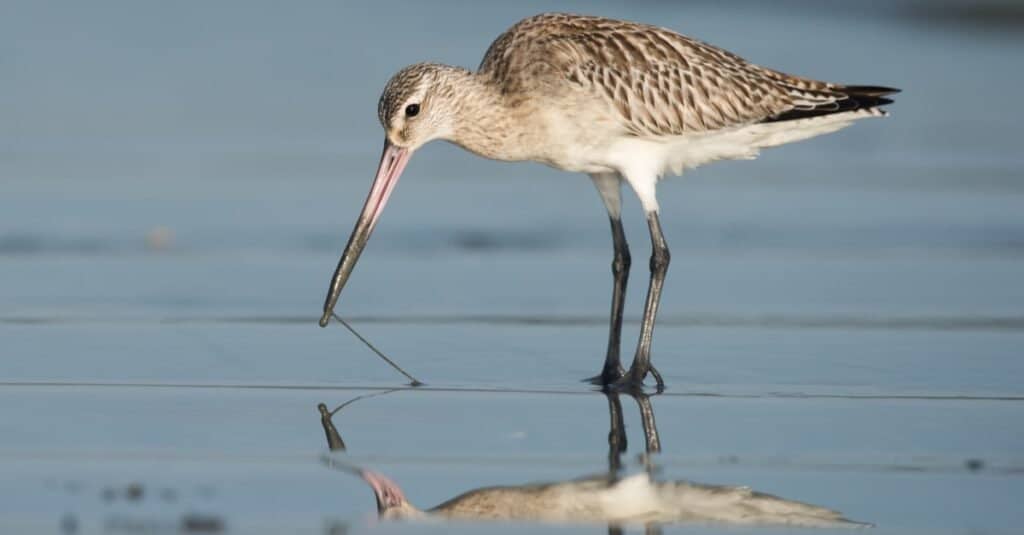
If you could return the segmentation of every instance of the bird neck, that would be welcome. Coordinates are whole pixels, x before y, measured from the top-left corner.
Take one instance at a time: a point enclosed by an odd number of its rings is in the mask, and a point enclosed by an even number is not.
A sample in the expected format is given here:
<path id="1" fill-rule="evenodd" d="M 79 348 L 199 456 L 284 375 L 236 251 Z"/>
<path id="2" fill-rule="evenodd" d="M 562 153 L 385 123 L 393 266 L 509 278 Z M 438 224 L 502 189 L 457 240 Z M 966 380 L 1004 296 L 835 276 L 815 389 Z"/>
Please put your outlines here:
<path id="1" fill-rule="evenodd" d="M 530 122 L 522 115 L 520 107 L 514 105 L 491 80 L 476 73 L 463 70 L 450 78 L 450 97 L 454 106 L 453 129 L 447 140 L 479 156 L 497 160 L 512 161 L 528 159 L 529 155 L 523 142 L 531 129 Z"/>

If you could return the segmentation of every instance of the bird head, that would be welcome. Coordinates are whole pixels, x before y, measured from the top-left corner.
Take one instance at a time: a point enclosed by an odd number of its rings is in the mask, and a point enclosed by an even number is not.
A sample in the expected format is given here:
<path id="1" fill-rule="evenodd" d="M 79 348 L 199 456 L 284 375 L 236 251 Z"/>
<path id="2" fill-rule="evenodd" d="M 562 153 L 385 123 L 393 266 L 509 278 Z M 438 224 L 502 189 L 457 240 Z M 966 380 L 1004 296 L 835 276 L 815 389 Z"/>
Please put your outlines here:
<path id="1" fill-rule="evenodd" d="M 450 138 L 454 132 L 455 112 L 455 87 L 452 81 L 469 73 L 463 69 L 434 63 L 417 63 L 401 69 L 387 83 L 378 102 L 378 117 L 385 131 L 387 143 L 413 151 L 432 140 Z"/>
<path id="2" fill-rule="evenodd" d="M 360 475 L 370 485 L 374 492 L 377 504 L 378 513 L 381 518 L 397 519 L 421 516 L 423 512 L 411 505 L 406 499 L 400 487 L 384 475 L 363 469 Z"/>
<path id="3" fill-rule="evenodd" d="M 450 139 L 454 133 L 459 99 L 457 95 L 459 83 L 472 76 L 470 72 L 461 68 L 431 63 L 419 63 L 404 68 L 394 75 L 385 87 L 378 104 L 378 115 L 385 132 L 384 148 L 373 184 L 332 279 L 320 322 L 321 327 L 327 325 L 342 290 L 371 234 L 373 229 L 399 178 L 414 151 L 433 139 Z"/>

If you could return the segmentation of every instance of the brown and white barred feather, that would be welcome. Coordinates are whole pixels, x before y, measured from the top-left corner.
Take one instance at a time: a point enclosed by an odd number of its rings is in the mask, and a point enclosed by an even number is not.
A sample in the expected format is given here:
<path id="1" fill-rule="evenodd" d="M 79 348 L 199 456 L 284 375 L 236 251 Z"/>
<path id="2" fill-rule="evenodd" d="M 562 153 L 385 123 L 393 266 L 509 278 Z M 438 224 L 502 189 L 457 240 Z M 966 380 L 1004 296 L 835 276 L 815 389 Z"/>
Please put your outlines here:
<path id="1" fill-rule="evenodd" d="M 510 94 L 527 94 L 546 84 L 554 91 L 564 88 L 566 80 L 591 92 L 617 114 L 623 133 L 642 137 L 673 136 L 713 131 L 762 122 L 799 119 L 860 109 L 871 110 L 871 116 L 885 113 L 873 108 L 892 102 L 881 97 L 897 90 L 880 87 L 846 86 L 802 78 L 757 66 L 730 52 L 664 28 L 598 17 L 563 14 L 543 14 L 521 20 L 494 41 L 482 60 L 478 73 L 494 80 Z"/>

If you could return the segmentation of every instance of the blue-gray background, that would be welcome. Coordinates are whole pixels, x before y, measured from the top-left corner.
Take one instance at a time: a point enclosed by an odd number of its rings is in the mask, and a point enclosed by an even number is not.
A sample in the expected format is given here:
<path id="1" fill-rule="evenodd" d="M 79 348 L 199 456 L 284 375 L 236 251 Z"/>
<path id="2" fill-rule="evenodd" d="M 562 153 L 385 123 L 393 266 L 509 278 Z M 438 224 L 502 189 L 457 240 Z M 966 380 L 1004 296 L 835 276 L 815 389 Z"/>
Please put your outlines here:
<path id="1" fill-rule="evenodd" d="M 1018 2 L 913 2 L 883 2 L 28 2 L 0 3 L 0 381 L 0 467 L 20 478 L 0 482 L 3 507 L 23 526 L 48 527 L 70 512 L 87 528 L 121 513 L 98 498 L 103 487 L 137 480 L 180 489 L 211 488 L 196 500 L 237 526 L 257 510 L 289 531 L 318 530 L 327 517 L 362 527 L 373 503 L 362 484 L 315 461 L 324 444 L 313 405 L 347 400 L 346 388 L 376 389 L 401 382 L 342 329 L 314 327 L 324 290 L 372 177 L 382 141 L 375 101 L 389 74 L 412 61 L 431 60 L 474 67 L 492 38 L 522 16 L 554 9 L 653 22 L 728 48 L 758 63 L 813 78 L 902 87 L 889 119 L 863 121 L 840 133 L 765 152 L 758 161 L 717 164 L 660 184 L 663 221 L 673 255 L 654 355 L 671 388 L 653 401 L 662 427 L 667 475 L 756 488 L 836 508 L 889 529 L 1012 530 L 1021 519 L 1006 500 L 1021 493 L 1024 314 L 1024 159 L 1020 132 L 1024 9 Z M 571 477 L 601 467 L 605 445 L 605 401 L 575 380 L 595 372 L 603 355 L 612 252 L 603 209 L 588 180 L 533 164 L 498 164 L 438 142 L 418 152 L 402 180 L 338 308 L 384 350 L 440 391 L 404 392 L 355 404 L 338 424 L 354 453 L 375 454 L 418 504 L 433 504 L 473 486 Z M 627 195 L 626 215 L 635 261 L 627 316 L 637 319 L 645 283 L 646 232 L 635 201 Z M 961 470 L 967 458 L 982 458 L 993 470 L 981 476 Z M 718 456 L 738 456 L 749 464 L 721 466 Z M 629 321 L 624 352 L 628 357 L 637 325 Z M 172 515 L 154 500 L 147 515 Z"/>

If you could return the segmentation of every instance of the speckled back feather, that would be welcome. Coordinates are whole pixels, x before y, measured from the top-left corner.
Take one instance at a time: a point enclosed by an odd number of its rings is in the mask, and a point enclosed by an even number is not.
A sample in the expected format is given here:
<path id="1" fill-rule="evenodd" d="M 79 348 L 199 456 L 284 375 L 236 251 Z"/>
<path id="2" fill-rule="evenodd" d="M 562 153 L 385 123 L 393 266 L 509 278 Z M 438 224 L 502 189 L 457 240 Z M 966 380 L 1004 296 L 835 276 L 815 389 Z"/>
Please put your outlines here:
<path id="1" fill-rule="evenodd" d="M 886 99 L 855 99 L 840 85 L 797 77 L 758 66 L 724 50 L 661 27 L 591 16 L 551 13 L 525 18 L 497 38 L 487 50 L 478 73 L 493 80 L 508 94 L 534 94 L 548 86 L 553 92 L 565 87 L 565 81 L 586 89 L 616 112 L 624 133 L 642 137 L 679 135 L 711 131 L 776 119 L 801 118 L 830 112 L 849 111 L 886 104 Z M 886 88 L 875 88 L 884 94 L 896 91 Z"/>

